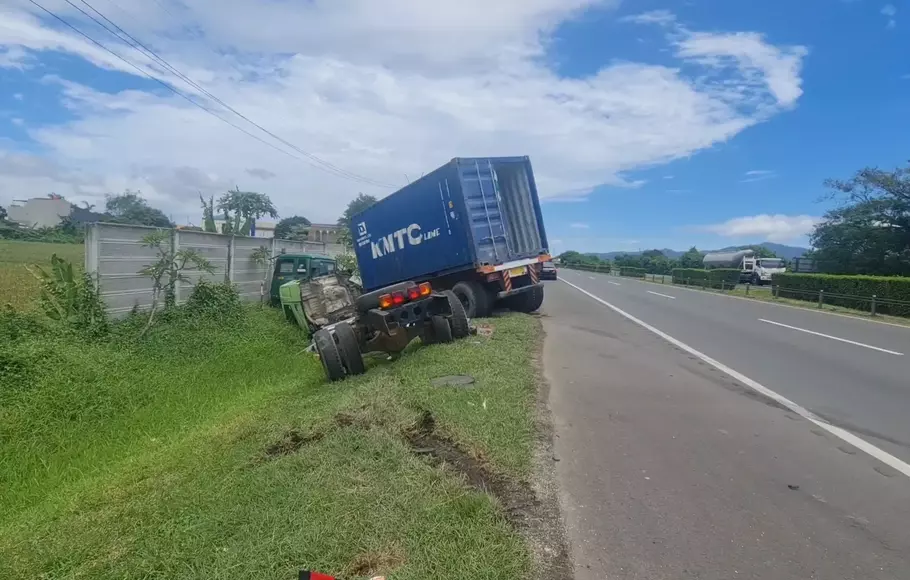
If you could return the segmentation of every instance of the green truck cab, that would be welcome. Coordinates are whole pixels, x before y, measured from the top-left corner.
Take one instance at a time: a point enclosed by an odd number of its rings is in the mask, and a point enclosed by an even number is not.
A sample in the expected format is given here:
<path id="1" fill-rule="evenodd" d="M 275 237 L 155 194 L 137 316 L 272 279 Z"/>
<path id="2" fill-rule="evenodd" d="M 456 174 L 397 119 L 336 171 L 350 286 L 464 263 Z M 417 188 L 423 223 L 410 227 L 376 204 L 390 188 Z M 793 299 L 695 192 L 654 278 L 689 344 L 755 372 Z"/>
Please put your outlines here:
<path id="1" fill-rule="evenodd" d="M 323 256 L 304 254 L 293 254 L 287 253 L 276 257 L 271 279 L 269 295 L 271 304 L 276 306 L 281 303 L 280 294 L 280 288 L 282 284 L 295 280 L 306 281 L 316 277 L 323 276 L 335 273 L 337 266 L 335 259 Z"/>

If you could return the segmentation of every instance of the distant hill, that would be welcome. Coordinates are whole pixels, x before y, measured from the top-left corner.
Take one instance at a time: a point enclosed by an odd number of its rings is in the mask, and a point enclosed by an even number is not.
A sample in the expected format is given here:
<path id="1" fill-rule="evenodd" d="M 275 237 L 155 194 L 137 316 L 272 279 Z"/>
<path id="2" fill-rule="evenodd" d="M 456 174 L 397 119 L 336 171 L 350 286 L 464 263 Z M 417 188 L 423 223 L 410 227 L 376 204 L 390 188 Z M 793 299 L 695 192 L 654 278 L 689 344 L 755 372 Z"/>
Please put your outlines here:
<path id="1" fill-rule="evenodd" d="M 810 249 L 806 248 L 768 242 L 758 244 L 750 244 L 763 246 L 773 252 L 778 256 L 787 260 L 791 260 L 801 256 Z M 610 260 L 621 255 L 627 255 L 632 256 L 641 254 L 641 251 L 629 252 L 613 251 L 615 252 L 599 253 L 592 254 L 604 260 Z M 749 245 L 740 245 L 711 250 L 702 250 L 706 253 L 719 252 L 727 252 L 736 251 L 751 246 Z M 670 258 L 678 258 L 686 252 L 664 248 L 659 250 L 666 256 Z"/>

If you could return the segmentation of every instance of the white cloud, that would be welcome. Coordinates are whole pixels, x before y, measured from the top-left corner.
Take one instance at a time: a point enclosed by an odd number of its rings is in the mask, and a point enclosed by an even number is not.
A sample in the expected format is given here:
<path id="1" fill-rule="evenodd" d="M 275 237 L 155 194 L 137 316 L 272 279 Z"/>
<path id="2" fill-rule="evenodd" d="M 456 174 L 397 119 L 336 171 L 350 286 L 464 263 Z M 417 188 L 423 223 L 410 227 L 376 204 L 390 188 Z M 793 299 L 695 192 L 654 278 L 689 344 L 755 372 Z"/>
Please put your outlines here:
<path id="1" fill-rule="evenodd" d="M 634 186 L 641 183 L 625 178 L 629 172 L 687 156 L 721 142 L 793 105 L 800 95 L 802 47 L 774 46 L 756 33 L 674 32 L 677 66 L 629 62 L 610 64 L 586 78 L 560 78 L 542 59 L 554 29 L 587 8 L 611 6 L 613 0 L 463 0 L 458 3 L 419 0 L 320 0 L 304 3 L 267 0 L 253 4 L 191 0 L 167 4 L 172 16 L 155 3 L 123 0 L 97 7 L 178 68 L 247 116 L 336 167 L 397 186 L 455 156 L 530 155 L 543 199 L 581 201 L 599 185 Z M 268 192 L 284 215 L 299 213 L 318 221 L 334 221 L 348 200 L 361 191 L 382 196 L 390 191 L 334 176 L 268 148 L 173 95 L 132 90 L 109 95 L 69 78 L 55 81 L 74 120 L 32 130 L 31 135 L 46 152 L 48 161 L 79 177 L 80 183 L 54 182 L 54 191 L 72 196 L 86 195 L 87 182 L 101 192 L 135 187 L 175 216 L 199 212 L 196 190 L 217 194 L 227 184 Z M 79 56 L 102 68 L 137 74 L 133 69 L 73 33 L 38 18 L 30 4 L 17 0 L 0 7 L 0 47 L 10 66 L 29 67 L 50 51 Z M 0 191 L 46 193 L 48 176 L 0 175 Z M 110 45 L 150 74 L 177 83 L 170 74 L 126 46 Z M 47 4 L 83 28 L 73 11 L 55 2 Z M 86 28 L 98 40 L 111 41 L 98 28 Z M 259 135 L 257 130 L 232 116 L 232 121 Z M 651 22 L 670 22 L 651 14 Z"/>
<path id="2" fill-rule="evenodd" d="M 792 216 L 777 214 L 773 215 L 765 214 L 734 218 L 719 224 L 701 226 L 697 229 L 727 237 L 736 238 L 759 237 L 770 242 L 785 242 L 800 239 L 810 234 L 821 220 L 820 217 L 805 215 L 796 215 Z"/>
<path id="3" fill-rule="evenodd" d="M 14 118 L 11 118 L 11 123 L 17 126 L 23 126 L 24 124 L 24 120 L 20 118 L 16 117 L 12 117 Z"/>
<path id="4" fill-rule="evenodd" d="M 777 172 L 773 170 L 751 170 L 744 173 L 745 177 L 741 181 L 741 183 L 747 183 L 768 180 L 777 177 Z"/>
<path id="5" fill-rule="evenodd" d="M 24 100 L 24 95 L 21 93 L 17 93 L 13 94 L 13 96 L 14 99 L 20 101 Z"/>
<path id="6" fill-rule="evenodd" d="M 885 4 L 881 10 L 881 14 L 886 17 L 887 21 L 887 28 L 896 28 L 896 18 L 897 10 L 895 6 L 891 4 Z"/>
<path id="7" fill-rule="evenodd" d="M 640 24 L 649 24 L 670 25 L 676 23 L 676 18 L 674 14 L 667 10 L 654 10 L 634 15 L 627 16 L 621 19 L 622 21 Z"/>
<path id="8" fill-rule="evenodd" d="M 569 225 L 571 226 L 570 227 L 574 229 L 589 229 L 589 224 L 583 223 L 573 223 Z"/>

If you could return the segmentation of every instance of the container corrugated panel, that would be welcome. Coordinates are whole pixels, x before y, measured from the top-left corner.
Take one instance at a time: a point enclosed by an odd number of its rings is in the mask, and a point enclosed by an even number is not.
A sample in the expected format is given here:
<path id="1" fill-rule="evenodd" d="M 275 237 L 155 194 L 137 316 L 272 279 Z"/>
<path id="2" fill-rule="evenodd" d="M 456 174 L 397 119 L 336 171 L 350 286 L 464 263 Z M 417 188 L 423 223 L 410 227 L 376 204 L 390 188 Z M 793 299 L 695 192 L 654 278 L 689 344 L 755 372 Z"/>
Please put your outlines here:
<path id="1" fill-rule="evenodd" d="M 365 289 L 370 290 L 405 280 L 418 280 L 458 271 L 535 257 L 547 251 L 547 242 L 533 173 L 528 157 L 502 157 L 498 158 L 457 158 L 386 198 L 352 219 L 352 235 Z"/>

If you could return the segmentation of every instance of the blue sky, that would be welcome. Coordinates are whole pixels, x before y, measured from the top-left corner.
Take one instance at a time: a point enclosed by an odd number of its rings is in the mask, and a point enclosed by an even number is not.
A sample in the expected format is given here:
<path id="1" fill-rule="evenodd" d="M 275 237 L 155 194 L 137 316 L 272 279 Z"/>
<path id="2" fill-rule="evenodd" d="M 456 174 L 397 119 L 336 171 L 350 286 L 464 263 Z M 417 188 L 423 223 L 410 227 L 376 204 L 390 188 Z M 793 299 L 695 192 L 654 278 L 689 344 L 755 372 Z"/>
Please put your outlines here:
<path id="1" fill-rule="evenodd" d="M 271 145 L 266 145 L 205 112 L 69 29 L 25 0 L 8 0 L 0 10 L 0 204 L 53 191 L 76 201 L 101 204 L 105 193 L 137 189 L 180 222 L 199 223 L 199 195 L 216 195 L 235 185 L 269 193 L 282 215 L 304 214 L 314 221 L 332 221 L 359 191 L 381 196 L 455 156 L 530 154 L 543 200 L 546 222 L 554 250 L 610 251 L 657 247 L 716 247 L 767 240 L 801 245 L 828 205 L 819 202 L 825 177 L 846 177 L 863 166 L 895 167 L 910 158 L 910 5 L 896 0 L 803 0 L 796 2 L 554 0 L 431 2 L 412 0 L 343 0 L 292 3 L 270 0 L 226 6 L 213 0 L 94 0 L 73 2 L 91 15 L 93 6 L 193 81 L 287 142 L 278 141 L 203 96 L 197 89 L 104 30 L 62 0 L 35 0 L 143 71 Z"/>

